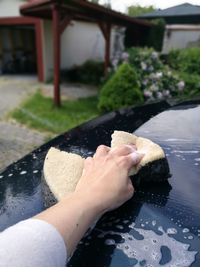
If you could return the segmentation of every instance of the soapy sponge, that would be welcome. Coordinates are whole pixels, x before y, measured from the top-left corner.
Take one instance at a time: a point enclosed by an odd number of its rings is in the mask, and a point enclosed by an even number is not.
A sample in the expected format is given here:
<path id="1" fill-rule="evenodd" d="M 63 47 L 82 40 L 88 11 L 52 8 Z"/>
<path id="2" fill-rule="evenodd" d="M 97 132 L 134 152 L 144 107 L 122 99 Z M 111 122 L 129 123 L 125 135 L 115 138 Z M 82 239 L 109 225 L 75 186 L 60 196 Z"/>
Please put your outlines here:
<path id="1" fill-rule="evenodd" d="M 139 184 L 152 181 L 159 182 L 167 180 L 170 176 L 170 172 L 168 162 L 164 152 L 162 148 L 157 144 L 148 139 L 136 136 L 132 134 L 126 132 L 120 131 L 115 131 L 112 135 L 111 148 L 114 148 L 120 145 L 125 144 L 135 144 L 138 152 L 144 154 L 144 156 L 140 162 L 140 163 L 133 167 L 130 172 L 130 176 L 132 177 L 133 184 L 136 186 L 141 185 Z"/>
<path id="2" fill-rule="evenodd" d="M 73 153 L 69 153 L 52 147 L 48 152 L 44 161 L 43 176 L 45 199 L 45 204 L 49 202 L 48 207 L 49 206 L 56 202 L 61 200 L 65 196 L 73 192 L 74 191 L 83 171 L 84 163 L 85 159 L 78 155 Z M 136 136 L 132 134 L 126 132 L 120 131 L 115 131 L 112 135 L 111 148 L 117 147 L 123 144 L 135 144 L 139 153 L 145 154 L 140 163 L 135 166 L 131 169 L 130 174 L 132 181 L 135 186 L 138 186 L 142 183 L 153 181 L 159 182 L 164 181 L 169 178 L 169 166 L 163 150 L 160 146 L 148 139 Z"/>

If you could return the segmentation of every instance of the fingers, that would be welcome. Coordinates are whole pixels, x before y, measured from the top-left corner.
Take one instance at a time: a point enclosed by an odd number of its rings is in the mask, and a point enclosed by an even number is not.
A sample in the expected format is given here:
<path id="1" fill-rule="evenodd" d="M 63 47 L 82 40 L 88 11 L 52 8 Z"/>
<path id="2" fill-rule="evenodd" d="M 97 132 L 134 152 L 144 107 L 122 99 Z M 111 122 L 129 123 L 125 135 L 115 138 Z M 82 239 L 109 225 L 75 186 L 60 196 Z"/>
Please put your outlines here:
<path id="1" fill-rule="evenodd" d="M 129 177 L 128 182 L 128 199 L 129 199 L 133 196 L 134 192 L 134 188 L 132 183 Z"/>
<path id="2" fill-rule="evenodd" d="M 133 166 L 135 166 L 140 163 L 140 162 L 144 156 L 144 154 L 141 154 L 135 151 L 125 156 L 120 157 L 119 160 L 119 165 L 123 166 L 123 167 L 127 168 L 128 172 Z"/>
<path id="3" fill-rule="evenodd" d="M 95 155 L 94 153 L 94 158 L 99 158 L 104 157 L 109 153 L 110 149 L 110 148 L 104 145 L 100 145 L 97 149 Z"/>
<path id="4" fill-rule="evenodd" d="M 131 145 L 123 145 L 121 146 L 110 150 L 110 155 L 117 156 L 125 156 L 136 151 L 136 146 L 134 145 L 129 144 Z"/>
<path id="5" fill-rule="evenodd" d="M 84 166 L 83 170 L 82 175 L 90 168 L 93 162 L 93 158 L 91 157 L 87 157 L 89 158 L 86 158 L 84 162 Z"/>
<path id="6" fill-rule="evenodd" d="M 132 165 L 136 165 L 141 161 L 144 156 L 145 155 L 137 152 L 134 152 L 132 153 L 127 157 L 130 157 L 131 162 L 132 160 Z"/>

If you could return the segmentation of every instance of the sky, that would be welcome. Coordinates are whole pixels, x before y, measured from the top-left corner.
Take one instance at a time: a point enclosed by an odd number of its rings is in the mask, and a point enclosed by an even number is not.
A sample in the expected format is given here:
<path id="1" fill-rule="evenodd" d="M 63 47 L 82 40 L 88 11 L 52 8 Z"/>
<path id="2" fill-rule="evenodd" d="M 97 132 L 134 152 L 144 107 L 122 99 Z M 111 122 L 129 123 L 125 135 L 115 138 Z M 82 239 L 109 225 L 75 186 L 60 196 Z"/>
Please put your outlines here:
<path id="1" fill-rule="evenodd" d="M 181 4 L 186 3 L 184 2 L 190 3 L 196 5 L 200 5 L 200 0 L 110 0 L 113 9 L 114 9 L 121 12 L 126 12 L 128 6 L 132 5 L 136 5 L 138 4 L 142 6 L 146 6 L 151 5 L 155 6 L 157 8 L 163 9 Z M 104 3 L 109 1 L 108 0 L 100 0 L 100 3 Z"/>

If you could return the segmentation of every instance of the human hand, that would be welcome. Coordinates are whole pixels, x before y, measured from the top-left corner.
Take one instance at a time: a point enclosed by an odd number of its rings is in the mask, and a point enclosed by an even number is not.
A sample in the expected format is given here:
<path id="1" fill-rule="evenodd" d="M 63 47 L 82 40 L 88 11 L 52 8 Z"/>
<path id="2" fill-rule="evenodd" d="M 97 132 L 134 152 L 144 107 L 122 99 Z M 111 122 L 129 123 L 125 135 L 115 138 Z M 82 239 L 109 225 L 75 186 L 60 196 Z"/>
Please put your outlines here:
<path id="1" fill-rule="evenodd" d="M 107 211 L 114 209 L 118 207 L 128 200 L 133 196 L 134 190 L 132 183 L 129 177 L 129 172 L 131 167 L 139 163 L 143 156 L 136 151 L 136 147 L 133 145 L 123 145 L 117 148 L 112 149 L 106 146 L 102 145 L 97 148 L 97 150 L 93 158 L 90 157 L 85 160 L 85 163 L 83 173 L 77 185 L 76 189 L 74 193 L 77 194 L 83 198 L 87 198 L 87 200 L 95 206 L 100 216 Z"/>

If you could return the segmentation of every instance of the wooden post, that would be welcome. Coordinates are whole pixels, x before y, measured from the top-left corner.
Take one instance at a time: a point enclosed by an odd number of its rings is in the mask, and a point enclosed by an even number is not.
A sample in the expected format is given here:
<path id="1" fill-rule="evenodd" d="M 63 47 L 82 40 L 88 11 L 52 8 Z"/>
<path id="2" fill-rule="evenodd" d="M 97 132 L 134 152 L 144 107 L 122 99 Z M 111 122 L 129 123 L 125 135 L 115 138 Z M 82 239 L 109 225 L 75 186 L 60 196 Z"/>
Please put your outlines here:
<path id="1" fill-rule="evenodd" d="M 111 23 L 107 23 L 99 22 L 98 24 L 100 28 L 105 39 L 105 56 L 104 69 L 105 75 L 107 75 L 108 67 L 109 67 L 110 57 L 110 47 L 111 31 Z"/>
<path id="2" fill-rule="evenodd" d="M 60 17 L 58 7 L 55 5 L 53 5 L 52 10 L 53 36 L 53 41 L 54 59 L 54 102 L 55 106 L 59 107 L 61 105 L 60 90 L 60 55 L 61 57 L 60 51 L 61 47 L 60 46 L 61 42 L 60 25 Z"/>
<path id="3" fill-rule="evenodd" d="M 109 24 L 105 25 L 107 26 L 106 28 L 107 32 L 106 41 L 105 58 L 105 65 L 104 70 L 106 76 L 107 74 L 110 61 L 110 47 L 111 31 L 111 25 Z"/>

